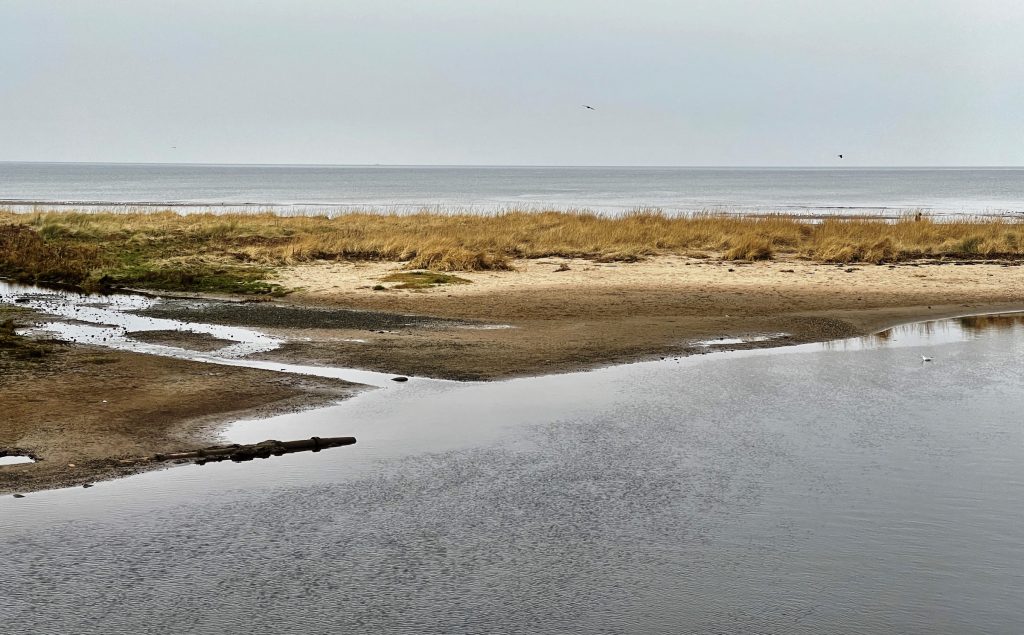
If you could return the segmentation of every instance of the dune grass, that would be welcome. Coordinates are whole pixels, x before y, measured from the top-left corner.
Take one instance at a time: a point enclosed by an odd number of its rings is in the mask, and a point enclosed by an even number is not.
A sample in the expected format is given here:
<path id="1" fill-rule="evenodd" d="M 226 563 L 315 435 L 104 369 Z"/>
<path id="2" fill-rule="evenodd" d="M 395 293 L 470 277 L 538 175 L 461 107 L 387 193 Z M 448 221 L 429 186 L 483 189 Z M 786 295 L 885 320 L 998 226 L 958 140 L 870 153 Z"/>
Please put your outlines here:
<path id="1" fill-rule="evenodd" d="M 1024 224 L 1011 220 L 936 220 L 918 215 L 901 220 L 837 219 L 814 223 L 783 216 L 750 217 L 715 214 L 670 217 L 654 211 L 639 211 L 615 218 L 586 213 L 512 211 L 493 215 L 428 213 L 406 214 L 353 213 L 336 217 L 284 217 L 271 214 L 80 213 L 56 212 L 21 214 L 0 211 L 0 275 L 88 287 L 123 286 L 267 294 L 280 293 L 282 289 L 266 282 L 275 267 L 317 260 L 374 260 L 401 263 L 408 269 L 444 272 L 508 269 L 514 259 L 557 256 L 587 258 L 604 261 L 631 261 L 661 254 L 709 254 L 730 260 L 764 260 L 787 254 L 821 262 L 844 263 L 860 262 L 881 263 L 923 258 L 968 259 L 984 258 L 1017 259 L 1024 257 Z"/>

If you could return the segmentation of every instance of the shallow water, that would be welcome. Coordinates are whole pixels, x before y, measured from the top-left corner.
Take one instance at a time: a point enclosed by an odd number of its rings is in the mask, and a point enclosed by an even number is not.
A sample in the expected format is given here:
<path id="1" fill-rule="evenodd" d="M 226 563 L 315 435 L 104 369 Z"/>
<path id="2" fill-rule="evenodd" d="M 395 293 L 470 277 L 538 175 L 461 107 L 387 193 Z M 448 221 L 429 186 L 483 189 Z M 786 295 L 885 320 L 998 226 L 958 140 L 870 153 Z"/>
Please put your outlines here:
<path id="1" fill-rule="evenodd" d="M 123 206 L 141 211 L 172 208 L 183 213 L 195 211 L 271 211 L 282 214 L 337 214 L 369 208 L 398 213 L 428 209 L 491 212 L 503 209 L 588 209 L 612 215 L 651 206 L 670 213 L 706 210 L 824 215 L 877 215 L 894 217 L 908 210 L 925 210 L 936 215 L 957 214 L 1019 215 L 1024 209 L 1024 170 L 1017 168 L 727 168 L 649 167 L 295 166 L 0 163 L 0 202 L 24 211 L 64 204 L 81 208 Z"/>
<path id="2" fill-rule="evenodd" d="M 899 327 L 874 337 L 829 344 L 724 353 L 609 368 L 592 372 L 489 383 L 411 382 L 407 389 L 367 391 L 338 406 L 234 425 L 226 434 L 238 441 L 353 433 L 356 446 L 249 463 L 183 467 L 82 489 L 0 498 L 0 548 L 7 570 L 0 583 L 8 632 L 246 632 L 563 633 L 845 632 L 1019 633 L 1024 625 L 1024 507 L 1023 391 L 1019 363 L 1024 347 L 1021 315 L 971 317 Z"/>
<path id="3" fill-rule="evenodd" d="M 286 373 L 333 378 L 380 387 L 390 386 L 390 380 L 396 375 L 358 369 L 325 367 L 252 360 L 246 356 L 274 350 L 285 342 L 254 329 L 227 325 L 179 320 L 145 315 L 137 312 L 151 311 L 172 300 L 127 293 L 104 295 L 50 289 L 0 280 L 0 301 L 25 307 L 63 320 L 41 322 L 25 330 L 50 336 L 60 340 L 127 351 L 222 365 L 249 367 Z M 206 353 L 184 348 L 145 342 L 133 337 L 134 332 L 175 331 L 202 334 L 233 343 L 222 348 Z M 205 306 L 208 302 L 196 301 Z"/>
<path id="4" fill-rule="evenodd" d="M 5 456 L 0 456 L 0 466 L 31 463 L 36 462 L 31 457 L 22 455 L 7 455 Z"/>
<path id="5" fill-rule="evenodd" d="M 36 325 L 35 331 L 48 333 L 61 340 L 100 345 L 123 350 L 159 353 L 170 356 L 173 348 L 147 344 L 132 339 L 129 333 L 145 331 L 181 331 L 207 335 L 235 343 L 217 351 L 218 356 L 229 358 L 272 350 L 281 345 L 281 341 L 251 329 L 138 316 L 135 311 L 148 309 L 162 301 L 158 298 L 128 293 L 106 295 L 81 293 L 12 283 L 0 280 L 0 302 L 15 304 L 67 320 Z M 180 353 L 195 355 L 194 351 Z"/>

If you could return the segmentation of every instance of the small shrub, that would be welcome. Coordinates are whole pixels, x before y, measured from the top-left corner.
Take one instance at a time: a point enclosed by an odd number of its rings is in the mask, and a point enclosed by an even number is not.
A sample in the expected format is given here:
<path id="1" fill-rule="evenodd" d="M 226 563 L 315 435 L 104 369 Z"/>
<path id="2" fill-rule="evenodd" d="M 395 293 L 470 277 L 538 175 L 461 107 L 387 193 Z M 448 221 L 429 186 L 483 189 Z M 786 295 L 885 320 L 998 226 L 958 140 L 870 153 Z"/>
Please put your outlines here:
<path id="1" fill-rule="evenodd" d="M 774 256 L 774 251 L 771 243 L 762 238 L 754 237 L 747 237 L 728 249 L 725 254 L 725 259 L 730 260 L 771 260 Z"/>
<path id="2" fill-rule="evenodd" d="M 861 260 L 861 253 L 859 249 L 851 245 L 836 242 L 827 244 L 810 253 L 812 258 L 823 262 L 832 263 L 846 263 L 857 262 Z"/>
<path id="3" fill-rule="evenodd" d="M 860 259 L 865 262 L 869 262 L 877 264 L 892 260 L 896 251 L 893 245 L 893 241 L 888 236 L 873 244 L 864 251 Z"/>
<path id="4" fill-rule="evenodd" d="M 1019 248 L 1019 237 L 1017 233 L 1007 231 L 1004 236 L 1004 242 L 1008 251 L 1017 251 Z"/>
<path id="5" fill-rule="evenodd" d="M 956 249 L 959 253 L 975 255 L 981 252 L 980 248 L 985 238 L 975 235 L 964 238 L 957 244 Z"/>

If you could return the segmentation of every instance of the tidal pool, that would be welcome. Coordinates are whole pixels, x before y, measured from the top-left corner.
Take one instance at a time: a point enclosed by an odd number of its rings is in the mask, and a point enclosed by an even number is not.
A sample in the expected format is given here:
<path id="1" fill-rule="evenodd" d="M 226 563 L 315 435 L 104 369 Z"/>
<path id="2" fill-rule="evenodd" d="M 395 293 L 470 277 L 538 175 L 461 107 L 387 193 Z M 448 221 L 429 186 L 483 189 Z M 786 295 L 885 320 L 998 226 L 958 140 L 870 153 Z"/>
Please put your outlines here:
<path id="1" fill-rule="evenodd" d="M 1024 627 L 1024 450 L 1023 326 L 1019 315 L 962 318 L 899 327 L 876 336 L 819 345 L 720 353 L 571 374 L 491 383 L 411 382 L 403 388 L 367 391 L 337 406 L 233 425 L 225 434 L 233 440 L 353 434 L 356 446 L 237 465 L 188 466 L 79 489 L 0 498 L 0 548 L 6 568 L 0 584 L 5 632 L 566 633 L 844 632 L 1019 633 Z"/>

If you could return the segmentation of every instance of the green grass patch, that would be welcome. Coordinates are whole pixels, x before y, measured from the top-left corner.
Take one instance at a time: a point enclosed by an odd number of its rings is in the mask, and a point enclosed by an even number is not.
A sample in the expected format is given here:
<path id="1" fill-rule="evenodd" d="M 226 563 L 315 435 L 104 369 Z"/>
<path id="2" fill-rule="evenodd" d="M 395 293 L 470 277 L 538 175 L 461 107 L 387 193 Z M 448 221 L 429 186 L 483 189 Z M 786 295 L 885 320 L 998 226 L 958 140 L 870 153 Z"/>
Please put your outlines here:
<path id="1" fill-rule="evenodd" d="M 130 287 L 169 291 L 180 291 L 272 296 L 278 297 L 288 293 L 283 286 L 265 281 L 271 272 L 266 268 L 243 266 L 219 266 L 207 264 L 161 265 L 150 263 L 141 263 L 106 269 L 96 273 L 89 285 L 97 288 Z"/>
<path id="2" fill-rule="evenodd" d="M 102 236 L 51 224 L 36 230 L 29 226 L 0 224 L 0 274 L 22 282 L 66 284 L 92 291 L 98 291 L 119 287 L 131 287 L 165 291 L 224 293 L 277 297 L 287 294 L 285 287 L 265 281 L 273 273 L 271 267 L 245 262 L 232 255 L 220 252 L 210 253 L 201 242 L 181 237 L 162 236 L 153 240 L 142 240 L 128 232 L 112 233 Z"/>
<path id="3" fill-rule="evenodd" d="M 400 283 L 392 288 L 401 289 L 425 289 L 440 285 L 453 284 L 469 284 L 471 281 L 467 279 L 452 275 L 433 271 L 413 271 L 409 272 L 402 272 L 390 274 L 382 279 L 383 282 L 398 282 Z"/>

